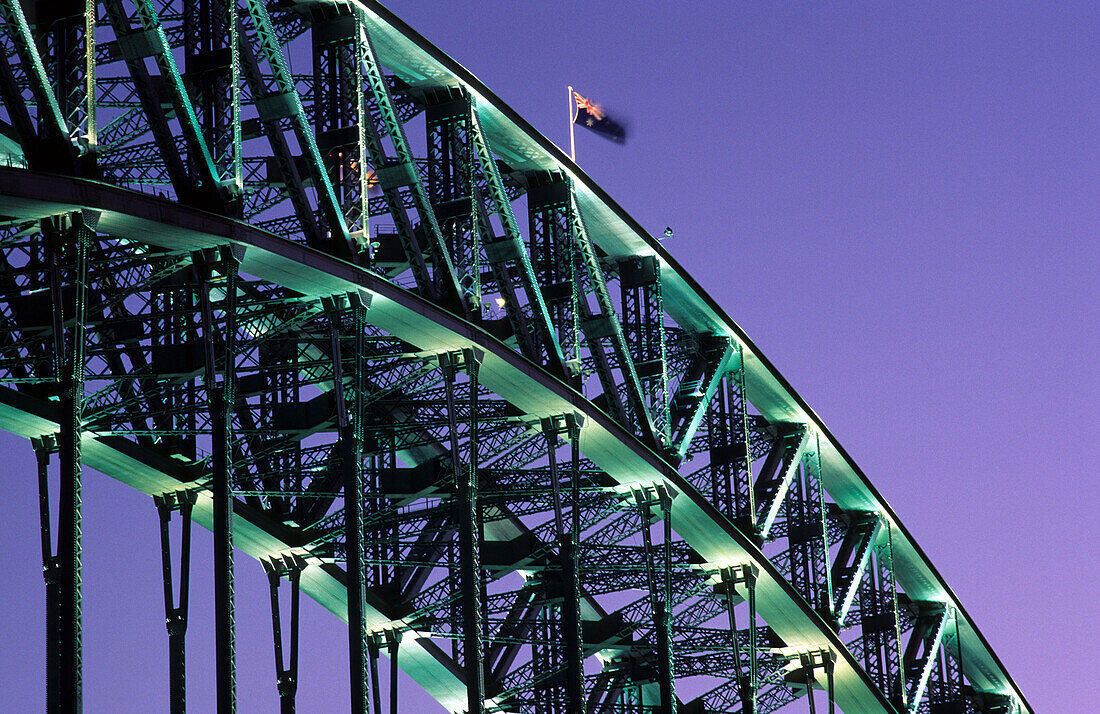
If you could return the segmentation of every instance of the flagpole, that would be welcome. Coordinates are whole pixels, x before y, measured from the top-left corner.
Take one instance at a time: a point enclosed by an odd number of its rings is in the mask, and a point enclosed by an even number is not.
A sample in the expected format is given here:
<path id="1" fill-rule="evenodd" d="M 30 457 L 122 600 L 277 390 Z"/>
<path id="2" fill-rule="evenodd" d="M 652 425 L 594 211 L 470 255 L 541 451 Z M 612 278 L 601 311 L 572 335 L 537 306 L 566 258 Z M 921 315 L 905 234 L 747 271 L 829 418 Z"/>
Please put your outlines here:
<path id="1" fill-rule="evenodd" d="M 569 106 L 570 148 L 570 155 L 571 159 L 575 164 L 575 129 L 574 131 L 575 108 L 573 90 L 572 86 L 568 86 Z"/>

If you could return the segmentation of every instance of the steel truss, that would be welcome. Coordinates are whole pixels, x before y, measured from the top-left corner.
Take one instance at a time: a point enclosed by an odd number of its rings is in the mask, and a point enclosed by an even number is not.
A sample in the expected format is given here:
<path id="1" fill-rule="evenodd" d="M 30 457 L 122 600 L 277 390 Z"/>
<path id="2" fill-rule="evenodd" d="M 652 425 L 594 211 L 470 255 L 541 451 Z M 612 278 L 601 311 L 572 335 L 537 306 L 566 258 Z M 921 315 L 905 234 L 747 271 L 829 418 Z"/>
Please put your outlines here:
<path id="1" fill-rule="evenodd" d="M 347 617 L 353 712 L 399 711 L 397 680 L 380 681 L 379 657 L 406 669 L 451 711 L 536 713 L 849 711 L 1021 712 L 1026 704 L 957 602 L 927 595 L 935 576 L 893 515 L 829 435 L 741 333 L 688 289 L 674 264 L 556 150 L 506 113 L 491 93 L 373 2 L 226 0 L 0 0 L 0 116 L 10 149 L 0 173 L 0 417 L 5 427 L 31 437 L 37 458 L 47 610 L 48 711 L 81 709 L 81 465 L 116 464 L 110 472 L 152 495 L 160 521 L 172 712 L 185 712 L 191 522 L 213 529 L 218 711 L 237 710 L 233 551 L 239 535 L 269 576 L 277 691 L 285 713 L 296 706 L 300 592 Z M 311 58 L 308 72 L 291 74 L 288 55 Z M 51 513 L 51 479 L 61 497 Z"/>

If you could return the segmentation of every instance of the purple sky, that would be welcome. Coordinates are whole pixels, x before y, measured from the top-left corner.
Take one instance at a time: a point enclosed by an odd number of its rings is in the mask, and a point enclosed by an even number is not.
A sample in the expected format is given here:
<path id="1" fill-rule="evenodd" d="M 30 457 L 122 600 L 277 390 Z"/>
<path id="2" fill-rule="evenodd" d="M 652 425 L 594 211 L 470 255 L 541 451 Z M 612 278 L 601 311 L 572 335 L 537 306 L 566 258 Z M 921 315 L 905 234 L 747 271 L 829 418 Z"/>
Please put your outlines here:
<path id="1" fill-rule="evenodd" d="M 921 9 L 875 3 L 736 4 L 668 2 L 449 3 L 411 0 L 389 4 L 397 14 L 469 69 L 550 139 L 567 148 L 566 84 L 630 119 L 631 141 L 623 148 L 578 129 L 578 163 L 653 234 L 676 230 L 666 247 L 746 331 L 853 455 L 960 598 L 1037 712 L 1083 712 L 1098 671 L 1090 648 L 1099 634 L 1094 605 L 1100 558 L 1096 491 L 1086 481 L 1097 444 L 1100 180 L 1099 8 L 1090 3 L 922 3 Z M 166 655 L 155 512 L 150 500 L 93 473 L 86 485 L 86 711 L 166 709 Z M 43 611 L 33 462 L 29 445 L 0 434 L 10 486 L 0 519 L 3 558 L 0 699 L 16 711 L 42 710 Z M 266 587 L 255 562 L 240 560 L 241 712 L 272 710 L 275 700 Z M 305 607 L 300 711 L 347 708 L 344 626 L 315 607 Z M 208 532 L 197 531 L 188 663 L 194 712 L 211 710 L 213 681 Z"/>

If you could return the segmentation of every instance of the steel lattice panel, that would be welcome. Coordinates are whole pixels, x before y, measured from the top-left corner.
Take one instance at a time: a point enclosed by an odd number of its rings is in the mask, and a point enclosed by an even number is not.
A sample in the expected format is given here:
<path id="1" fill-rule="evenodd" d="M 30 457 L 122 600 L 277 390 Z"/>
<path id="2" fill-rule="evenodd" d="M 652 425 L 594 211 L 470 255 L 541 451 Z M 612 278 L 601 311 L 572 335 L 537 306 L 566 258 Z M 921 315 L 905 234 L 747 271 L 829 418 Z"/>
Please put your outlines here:
<path id="1" fill-rule="evenodd" d="M 182 711 L 186 578 L 173 588 L 168 522 L 196 520 L 215 531 L 219 707 L 235 710 L 233 547 L 261 559 L 271 582 L 279 692 L 286 704 L 296 697 L 297 640 L 280 635 L 280 583 L 348 616 L 353 710 L 378 707 L 377 658 L 386 651 L 449 710 L 549 712 L 766 712 L 818 706 L 812 692 L 847 711 L 1028 711 L 1025 703 L 958 603 L 926 597 L 935 577 L 889 510 L 794 393 L 764 389 L 778 378 L 744 335 L 686 286 L 659 247 L 546 141 L 513 122 L 493 94 L 374 4 L 196 0 L 33 3 L 0 0 L 0 116 L 14 135 L 0 175 L 0 400 L 4 427 L 33 439 L 43 491 L 58 483 L 58 551 L 43 550 L 52 637 L 50 710 L 80 702 L 80 467 L 112 464 L 111 474 L 155 497 L 163 527 L 173 706 Z"/>

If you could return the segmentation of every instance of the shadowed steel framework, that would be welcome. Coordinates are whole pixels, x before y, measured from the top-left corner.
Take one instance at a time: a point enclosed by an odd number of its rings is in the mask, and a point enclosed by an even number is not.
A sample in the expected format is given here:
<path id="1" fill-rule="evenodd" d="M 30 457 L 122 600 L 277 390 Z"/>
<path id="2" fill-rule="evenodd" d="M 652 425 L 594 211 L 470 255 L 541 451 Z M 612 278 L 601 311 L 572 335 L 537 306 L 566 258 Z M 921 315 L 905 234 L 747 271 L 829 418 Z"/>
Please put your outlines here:
<path id="1" fill-rule="evenodd" d="M 0 0 L 0 427 L 28 438 L 37 456 L 47 614 L 47 708 L 71 713 L 82 709 L 81 497 L 85 464 L 151 496 L 148 518 L 160 518 L 172 712 L 186 709 L 186 631 L 191 568 L 213 568 L 218 711 L 236 711 L 234 548 L 259 560 L 269 577 L 278 692 L 285 713 L 296 706 L 300 593 L 347 621 L 352 712 L 399 712 L 397 681 L 381 682 L 378 658 L 387 657 L 451 712 L 652 712 L 1031 712 L 1029 706 L 962 606 L 857 465 L 757 348 L 658 244 L 571 161 L 460 66 L 377 3 L 274 0 Z M 214 532 L 213 558 L 190 551 L 193 522 Z"/>

